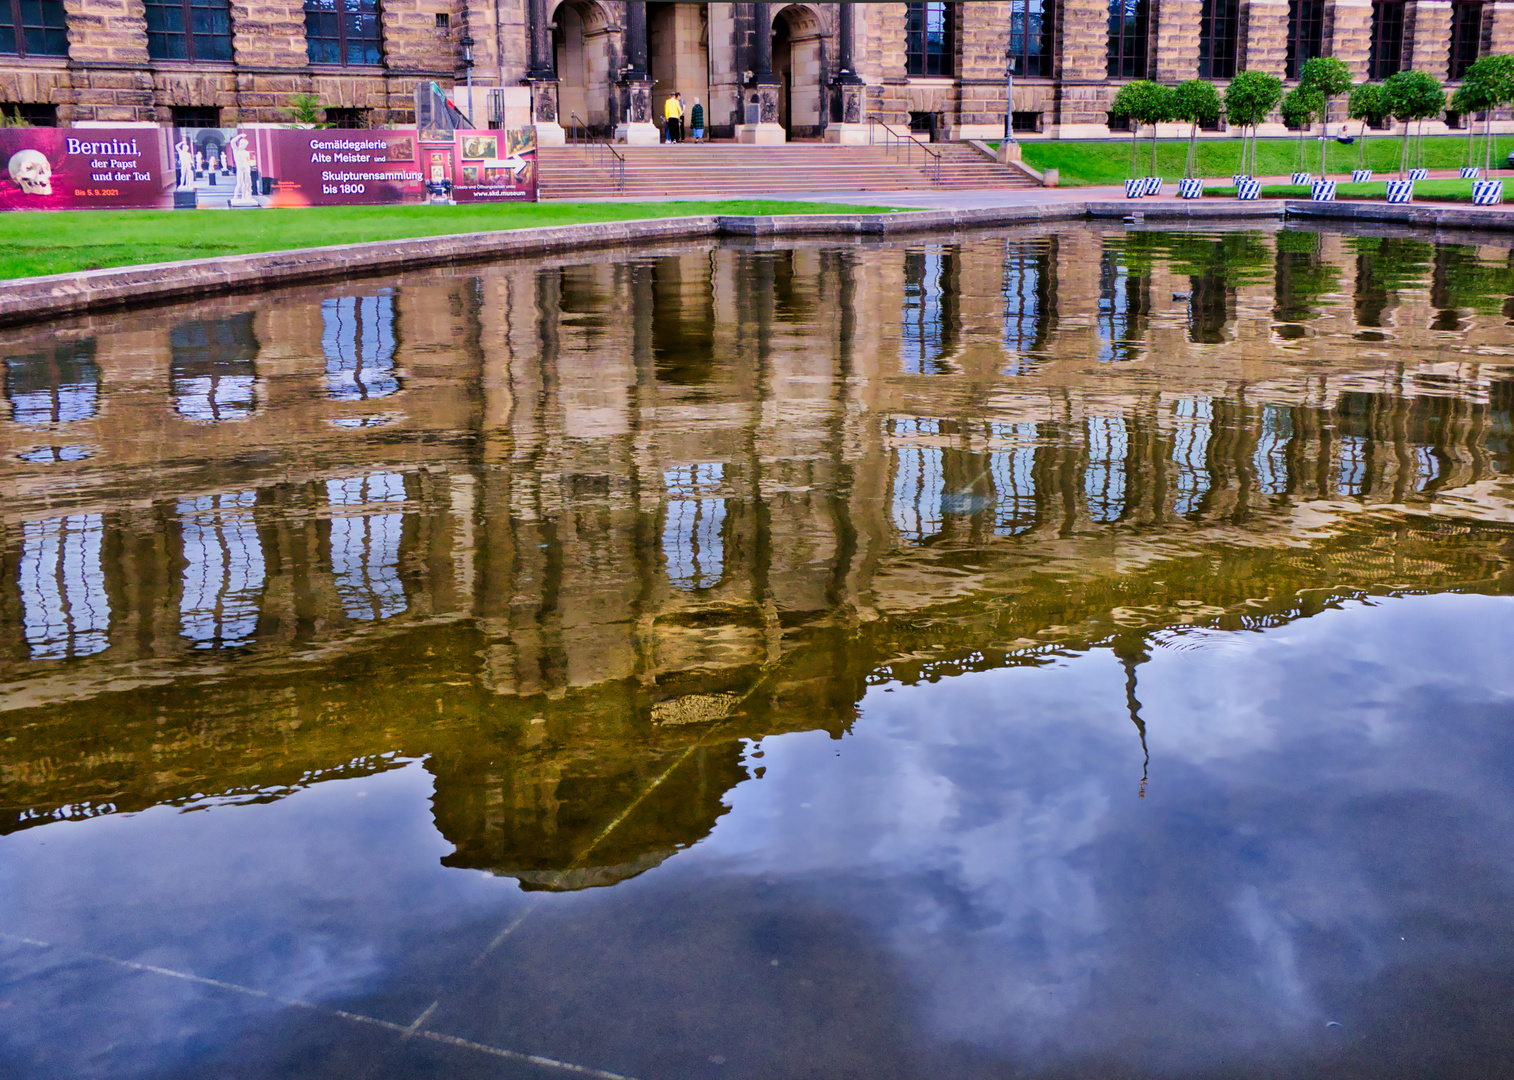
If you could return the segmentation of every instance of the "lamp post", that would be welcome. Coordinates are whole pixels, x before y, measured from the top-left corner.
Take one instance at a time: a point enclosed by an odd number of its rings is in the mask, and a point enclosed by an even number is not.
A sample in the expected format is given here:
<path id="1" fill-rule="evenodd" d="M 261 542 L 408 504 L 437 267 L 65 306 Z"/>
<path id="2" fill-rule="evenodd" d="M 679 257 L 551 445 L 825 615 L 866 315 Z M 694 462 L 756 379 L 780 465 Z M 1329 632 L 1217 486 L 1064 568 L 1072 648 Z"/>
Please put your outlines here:
<path id="1" fill-rule="evenodd" d="M 1009 41 L 1006 50 L 1006 100 L 1004 130 L 1004 141 L 1013 143 L 1012 124 L 1012 105 L 1013 81 L 1016 52 L 1015 18 L 1018 0 L 1011 0 L 1010 5 Z M 1022 34 L 1028 31 L 1028 27 L 1022 25 Z M 1027 1 L 1027 17 L 1028 15 L 1028 0 Z"/>
<path id="2" fill-rule="evenodd" d="M 465 32 L 459 43 L 462 51 L 462 62 L 465 69 L 468 100 L 468 106 L 469 124 L 473 123 L 471 116 L 474 106 L 472 95 L 472 72 L 474 65 L 473 50 L 475 43 L 470 34 Z"/>

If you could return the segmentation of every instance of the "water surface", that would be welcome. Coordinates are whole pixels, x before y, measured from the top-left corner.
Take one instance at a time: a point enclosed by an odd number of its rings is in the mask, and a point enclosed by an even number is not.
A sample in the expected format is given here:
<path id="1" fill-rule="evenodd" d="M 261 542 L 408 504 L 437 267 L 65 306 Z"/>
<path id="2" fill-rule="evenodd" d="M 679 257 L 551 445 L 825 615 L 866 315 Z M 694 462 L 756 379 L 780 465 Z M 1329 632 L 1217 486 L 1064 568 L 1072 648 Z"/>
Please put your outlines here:
<path id="1" fill-rule="evenodd" d="M 689 245 L 358 281 L 0 331 L 0 1077 L 570 1077 L 570 1067 L 633 1077 L 1491 1076 L 1514 1070 L 1514 593 L 1510 407 L 1514 402 L 1514 278 L 1509 250 L 1454 238 L 1302 231 L 1161 233 L 1072 226 L 871 244 Z"/>

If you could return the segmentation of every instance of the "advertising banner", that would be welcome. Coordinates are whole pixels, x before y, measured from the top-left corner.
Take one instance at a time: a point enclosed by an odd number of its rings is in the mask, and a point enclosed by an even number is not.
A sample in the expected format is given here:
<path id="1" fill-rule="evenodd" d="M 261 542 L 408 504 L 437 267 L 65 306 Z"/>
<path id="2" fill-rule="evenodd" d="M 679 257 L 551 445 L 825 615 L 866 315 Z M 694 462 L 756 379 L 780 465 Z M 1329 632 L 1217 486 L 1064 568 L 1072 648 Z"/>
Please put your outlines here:
<path id="1" fill-rule="evenodd" d="M 161 207 L 171 205 L 175 176 L 169 153 L 169 130 L 139 127 L 135 128 L 0 128 L 0 210 L 41 209 L 45 210 Z"/>
<path id="2" fill-rule="evenodd" d="M 240 208 L 403 204 L 427 201 L 535 201 L 537 194 L 535 130 L 530 128 L 455 133 L 453 143 L 421 146 L 413 129 L 358 130 L 266 128 L 179 129 L 129 128 L 0 128 L 0 210 L 138 208 Z"/>

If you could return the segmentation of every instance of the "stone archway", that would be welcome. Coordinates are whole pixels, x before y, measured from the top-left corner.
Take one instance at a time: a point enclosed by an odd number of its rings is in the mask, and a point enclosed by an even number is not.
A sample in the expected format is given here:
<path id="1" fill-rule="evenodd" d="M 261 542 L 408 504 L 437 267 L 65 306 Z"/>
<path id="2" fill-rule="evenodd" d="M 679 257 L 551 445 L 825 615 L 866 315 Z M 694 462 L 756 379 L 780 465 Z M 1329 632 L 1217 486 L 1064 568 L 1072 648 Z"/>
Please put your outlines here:
<path id="1" fill-rule="evenodd" d="M 824 21 L 815 9 L 805 5 L 791 5 L 777 12 L 772 27 L 772 69 L 774 77 L 781 82 L 778 120 L 784 127 L 790 140 L 820 138 L 824 136 L 826 121 L 824 86 L 826 78 L 824 42 L 828 34 Z"/>
<path id="2" fill-rule="evenodd" d="M 653 86 L 651 97 L 654 117 L 664 116 L 665 101 L 676 91 L 681 93 L 686 117 L 696 99 L 708 105 L 708 5 L 701 3 L 669 2 L 647 3 L 648 47 L 648 67 Z"/>
<path id="3" fill-rule="evenodd" d="M 559 81 L 558 100 L 559 123 L 565 128 L 584 127 L 593 134 L 606 135 L 613 129 L 614 59 L 612 52 L 612 23 L 605 9 L 596 0 L 564 0 L 553 12 L 553 38 L 555 69 Z"/>

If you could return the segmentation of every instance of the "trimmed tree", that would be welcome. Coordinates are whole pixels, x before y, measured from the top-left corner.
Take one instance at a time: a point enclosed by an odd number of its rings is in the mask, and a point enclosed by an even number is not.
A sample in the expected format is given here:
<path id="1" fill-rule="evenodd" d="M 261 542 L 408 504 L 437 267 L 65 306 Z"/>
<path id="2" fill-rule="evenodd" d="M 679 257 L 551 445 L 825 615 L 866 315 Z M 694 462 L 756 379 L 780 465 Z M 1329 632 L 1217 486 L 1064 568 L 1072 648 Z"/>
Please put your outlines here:
<path id="1" fill-rule="evenodd" d="M 1241 125 L 1243 140 L 1241 162 L 1241 174 L 1252 175 L 1255 171 L 1256 141 L 1256 128 L 1278 104 L 1283 95 L 1281 79 L 1263 72 L 1247 70 L 1235 75 L 1224 94 L 1225 112 L 1230 122 Z M 1250 157 L 1248 162 L 1246 133 L 1250 130 Z"/>
<path id="2" fill-rule="evenodd" d="M 1470 66 L 1464 75 L 1463 90 L 1472 87 L 1485 117 L 1486 150 L 1485 167 L 1491 172 L 1493 157 L 1493 110 L 1514 103 L 1514 55 L 1496 54 L 1482 57 Z"/>
<path id="3" fill-rule="evenodd" d="M 1301 86 L 1289 92 L 1283 97 L 1280 108 L 1281 117 L 1286 125 L 1298 129 L 1298 140 L 1295 161 L 1295 171 L 1303 171 L 1305 167 L 1305 138 L 1308 126 L 1323 107 L 1323 100 Z"/>
<path id="4" fill-rule="evenodd" d="M 1400 160 L 1400 178 L 1408 167 L 1408 133 L 1410 123 L 1421 124 L 1423 120 L 1439 115 L 1446 106 L 1445 94 L 1439 81 L 1427 73 L 1418 71 L 1400 71 L 1384 81 L 1382 93 L 1383 100 L 1389 114 L 1405 125 Z"/>
<path id="5" fill-rule="evenodd" d="M 1193 179 L 1196 167 L 1196 138 L 1200 126 L 1211 126 L 1217 123 L 1221 115 L 1223 106 L 1219 95 L 1211 82 L 1201 79 L 1194 79 L 1178 85 L 1173 92 L 1173 119 L 1191 123 L 1190 139 L 1185 166 L 1184 179 Z"/>
<path id="6" fill-rule="evenodd" d="M 1348 118 L 1360 120 L 1362 125 L 1359 140 L 1357 161 L 1359 167 L 1365 167 L 1367 160 L 1366 154 L 1368 126 L 1380 127 L 1385 119 L 1390 115 L 1383 100 L 1380 86 L 1372 83 L 1363 83 L 1353 88 L 1348 99 Z"/>
<path id="7" fill-rule="evenodd" d="M 1323 177 L 1326 170 L 1326 152 L 1330 105 L 1333 98 L 1350 90 L 1352 85 L 1350 68 L 1342 61 L 1334 57 L 1316 57 L 1307 61 L 1300 72 L 1298 89 L 1310 93 L 1319 99 L 1320 137 L 1320 172 Z"/>
<path id="8" fill-rule="evenodd" d="M 1156 124 L 1173 119 L 1173 92 L 1171 88 L 1149 80 L 1138 80 L 1124 85 L 1116 94 L 1109 108 L 1110 116 L 1131 121 L 1132 147 L 1131 175 L 1133 179 L 1136 171 L 1136 139 L 1140 125 L 1149 125 L 1151 129 L 1151 170 L 1148 175 L 1156 176 Z"/>
<path id="9" fill-rule="evenodd" d="M 1489 108 L 1483 93 L 1483 87 L 1476 81 L 1468 80 L 1454 91 L 1449 102 L 1449 108 L 1466 119 L 1467 141 L 1463 165 L 1472 166 L 1475 158 L 1474 141 L 1476 114 Z"/>

